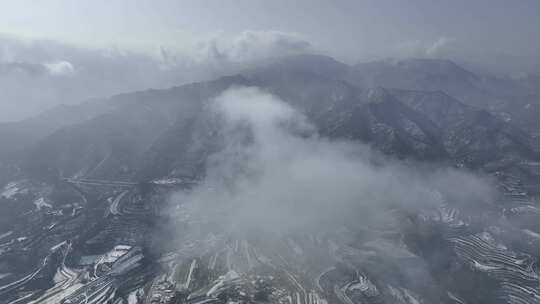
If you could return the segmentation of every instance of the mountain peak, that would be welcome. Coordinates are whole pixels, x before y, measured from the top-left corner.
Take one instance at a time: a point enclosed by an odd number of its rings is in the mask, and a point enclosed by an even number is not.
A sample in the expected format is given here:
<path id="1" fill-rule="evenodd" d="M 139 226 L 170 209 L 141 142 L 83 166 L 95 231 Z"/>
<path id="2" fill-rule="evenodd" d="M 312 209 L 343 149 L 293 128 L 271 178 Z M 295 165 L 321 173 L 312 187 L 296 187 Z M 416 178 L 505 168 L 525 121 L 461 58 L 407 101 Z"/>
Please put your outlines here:
<path id="1" fill-rule="evenodd" d="M 250 71 L 264 69 L 297 70 L 306 71 L 331 77 L 340 77 L 348 73 L 351 67 L 329 56 L 313 54 L 298 54 L 288 56 L 271 58 L 260 62 L 260 63 L 256 68 L 248 70 Z"/>

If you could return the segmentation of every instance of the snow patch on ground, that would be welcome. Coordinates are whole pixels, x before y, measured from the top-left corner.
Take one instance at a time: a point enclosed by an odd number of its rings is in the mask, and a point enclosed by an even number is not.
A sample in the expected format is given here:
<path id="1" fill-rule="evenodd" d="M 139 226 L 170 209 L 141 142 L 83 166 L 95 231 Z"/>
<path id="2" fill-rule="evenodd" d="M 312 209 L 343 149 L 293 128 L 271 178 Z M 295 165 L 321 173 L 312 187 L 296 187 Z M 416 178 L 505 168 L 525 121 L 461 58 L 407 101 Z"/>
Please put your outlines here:
<path id="1" fill-rule="evenodd" d="M 215 295 L 219 294 L 227 285 L 232 284 L 238 280 L 240 279 L 240 277 L 238 273 L 233 270 L 229 270 L 226 274 L 221 276 L 216 280 L 214 285 L 208 290 L 206 296 L 208 297 L 212 297 Z"/>
<path id="2" fill-rule="evenodd" d="M 355 283 L 351 283 L 349 287 L 347 288 L 352 291 L 353 291 L 357 290 L 367 295 L 367 296 L 374 297 L 378 295 L 379 293 L 376 286 L 366 277 L 362 276 L 360 276 L 358 281 Z"/>
<path id="3" fill-rule="evenodd" d="M 37 210 L 40 210 L 45 207 L 48 208 L 52 208 L 52 205 L 46 202 L 46 200 L 42 197 L 40 197 L 33 202 L 36 207 Z"/>
<path id="4" fill-rule="evenodd" d="M 13 231 L 8 231 L 8 232 L 1 234 L 0 235 L 0 240 L 1 240 L 13 234 Z"/>
<path id="5" fill-rule="evenodd" d="M 170 178 L 168 179 L 155 180 L 151 182 L 158 185 L 166 185 L 181 184 L 183 180 L 179 178 Z"/>
<path id="6" fill-rule="evenodd" d="M 127 253 L 131 248 L 131 246 L 125 245 L 117 245 L 110 251 L 103 255 L 101 260 L 99 261 L 102 263 L 112 263 L 114 262 Z"/>
<path id="7" fill-rule="evenodd" d="M 522 231 L 526 234 L 534 238 L 539 239 L 540 239 L 540 234 L 537 233 L 528 229 L 523 229 Z"/>
<path id="8" fill-rule="evenodd" d="M 2 192 L 0 196 L 4 197 L 5 198 L 10 199 L 22 190 L 20 188 L 19 190 L 18 183 L 16 182 L 10 182 L 4 187 Z"/>
<path id="9" fill-rule="evenodd" d="M 477 261 L 473 261 L 473 267 L 481 271 L 487 271 L 499 269 L 500 267 L 486 265 L 482 264 Z"/>
<path id="10" fill-rule="evenodd" d="M 136 290 L 132 292 L 128 295 L 127 299 L 127 303 L 130 304 L 137 304 L 138 302 L 137 294 L 137 290 Z"/>
<path id="11" fill-rule="evenodd" d="M 68 244 L 67 243 L 67 241 L 62 241 L 64 242 L 61 242 L 51 247 L 50 250 L 53 252 L 57 250 L 64 245 Z"/>

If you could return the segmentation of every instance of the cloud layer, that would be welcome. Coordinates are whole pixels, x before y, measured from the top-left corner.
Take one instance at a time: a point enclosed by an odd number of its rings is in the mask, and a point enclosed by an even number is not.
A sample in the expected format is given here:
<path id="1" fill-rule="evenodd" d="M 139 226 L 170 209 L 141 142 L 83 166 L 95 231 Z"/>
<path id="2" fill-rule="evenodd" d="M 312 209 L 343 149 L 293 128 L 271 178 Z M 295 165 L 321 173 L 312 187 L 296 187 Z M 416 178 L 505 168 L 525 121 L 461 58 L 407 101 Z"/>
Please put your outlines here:
<path id="1" fill-rule="evenodd" d="M 445 204 L 472 203 L 489 200 L 493 193 L 489 184 L 471 175 L 451 169 L 419 169 L 384 158 L 365 145 L 346 141 L 332 141 L 318 136 L 314 126 L 309 123 L 303 115 L 275 97 L 254 88 L 238 88 L 226 92 L 215 100 L 213 107 L 217 119 L 221 121 L 221 130 L 224 141 L 223 149 L 209 158 L 206 179 L 194 189 L 177 193 L 171 198 L 171 204 L 196 219 L 219 223 L 222 230 L 233 234 L 242 233 L 284 234 L 300 232 L 311 233 L 329 231 L 348 224 L 373 229 L 385 229 L 393 219 L 394 212 L 413 213 L 420 209 L 435 207 Z"/>
<path id="2" fill-rule="evenodd" d="M 53 41 L 31 41 L 9 36 L 0 36 L 0 89 L 2 96 L 0 103 L 0 121 L 19 120 L 61 103 L 72 104 L 96 97 L 106 97 L 113 94 L 151 88 L 165 88 L 189 82 L 208 79 L 236 72 L 246 63 L 272 56 L 281 56 L 311 51 L 311 44 L 295 34 L 272 31 L 245 31 L 228 40 L 222 37 L 201 41 L 188 50 L 169 49 L 162 47 L 156 52 L 131 51 L 114 47 L 101 49 L 77 46 Z"/>
<path id="3" fill-rule="evenodd" d="M 204 80 L 235 73 L 263 59 L 302 53 L 328 53 L 321 50 L 316 43 L 299 33 L 270 30 L 244 30 L 235 35 L 220 34 L 209 38 L 200 38 L 182 49 L 163 45 L 151 51 L 127 49 L 115 46 L 104 48 L 86 47 L 46 40 L 26 40 L 11 36 L 0 35 L 0 88 L 2 95 L 0 102 L 0 121 L 13 121 L 25 118 L 58 104 L 70 104 L 82 102 L 90 98 L 106 97 L 114 94 L 151 88 L 165 88 L 195 81 Z M 443 35 L 432 40 L 420 39 L 412 39 L 389 45 L 383 52 L 379 50 L 361 60 L 366 61 L 390 57 L 395 58 L 420 57 L 437 58 L 464 58 L 471 61 L 466 52 L 467 42 Z M 521 70 L 528 60 L 523 59 L 522 65 L 517 64 L 519 57 L 511 60 L 497 60 L 486 65 L 492 67 L 506 65 L 513 68 L 507 70 Z M 369 43 L 358 49 L 358 54 L 369 53 L 371 47 Z M 480 62 L 486 63 L 487 59 L 482 54 Z"/>
<path id="4" fill-rule="evenodd" d="M 404 41 L 397 44 L 396 49 L 397 53 L 396 56 L 401 57 L 441 57 L 443 58 L 452 57 L 452 54 L 455 53 L 455 49 L 452 48 L 456 42 L 455 38 L 445 36 L 441 36 L 433 41 L 414 40 Z"/>

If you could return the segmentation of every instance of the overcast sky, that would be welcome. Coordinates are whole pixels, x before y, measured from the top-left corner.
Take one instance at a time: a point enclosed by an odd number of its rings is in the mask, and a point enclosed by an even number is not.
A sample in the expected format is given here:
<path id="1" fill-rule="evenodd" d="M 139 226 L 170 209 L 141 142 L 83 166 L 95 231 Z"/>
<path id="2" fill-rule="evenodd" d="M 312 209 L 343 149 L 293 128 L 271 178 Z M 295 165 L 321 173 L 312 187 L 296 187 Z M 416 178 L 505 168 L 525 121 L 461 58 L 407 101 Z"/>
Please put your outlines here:
<path id="1" fill-rule="evenodd" d="M 150 47 L 161 44 L 186 46 L 201 39 L 217 35 L 234 35 L 245 30 L 275 30 L 302 34 L 322 48 L 353 59 L 379 52 L 391 53 L 390 48 L 417 41 L 428 43 L 436 41 L 444 36 L 470 51 L 481 52 L 498 52 L 516 56 L 537 56 L 540 49 L 540 1 L 536 0 L 400 0 L 237 0 L 233 1 L 207 0 L 104 0 L 81 1 L 61 0 L 38 1 L 26 0 L 2 1 L 0 16 L 2 31 L 32 37 L 65 40 L 91 44 L 127 44 Z"/>
<path id="2" fill-rule="evenodd" d="M 64 102 L 148 87 L 164 87 L 192 79 L 181 74 L 196 65 L 205 67 L 189 73 L 203 79 L 215 66 L 217 57 L 234 61 L 251 60 L 266 56 L 302 52 L 326 53 L 348 63 L 393 57 L 440 57 L 469 62 L 501 72 L 530 72 L 540 64 L 540 0 L 532 0 L 272 0 L 101 0 L 83 1 L 61 0 L 36 1 L 26 0 L 0 0 L 0 66 L 0 90 L 8 91 L 0 102 L 0 120 L 16 120 L 50 106 L 54 100 Z M 22 107 L 7 103 L 6 99 L 16 99 L 32 106 Z M 20 91 L 30 86 L 41 88 L 40 93 Z M 21 68 L 34 76 L 20 75 Z M 13 63 L 30 65 L 13 67 Z M 65 84 L 69 76 L 72 86 Z M 103 75 L 112 76 L 106 82 Z"/>

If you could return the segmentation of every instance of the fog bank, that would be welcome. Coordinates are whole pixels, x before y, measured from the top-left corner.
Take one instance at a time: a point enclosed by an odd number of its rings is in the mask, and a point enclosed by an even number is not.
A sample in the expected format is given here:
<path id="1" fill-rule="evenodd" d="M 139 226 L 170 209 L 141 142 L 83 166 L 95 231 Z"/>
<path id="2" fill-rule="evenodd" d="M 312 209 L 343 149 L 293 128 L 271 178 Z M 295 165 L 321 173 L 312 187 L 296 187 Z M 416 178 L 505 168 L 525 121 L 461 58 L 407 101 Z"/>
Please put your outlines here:
<path id="1" fill-rule="evenodd" d="M 216 117 L 220 122 L 223 148 L 208 159 L 206 178 L 192 190 L 175 193 L 171 199 L 171 204 L 195 219 L 219 224 L 221 230 L 230 233 L 269 233 L 273 234 L 304 233 L 315 233 L 336 229 L 344 225 L 357 225 L 372 229 L 386 229 L 391 224 L 395 211 L 405 214 L 414 213 L 421 208 L 437 207 L 446 204 L 488 202 L 493 196 L 492 188 L 486 181 L 467 173 L 448 168 L 429 168 L 423 169 L 385 158 L 366 145 L 355 142 L 331 140 L 319 136 L 315 128 L 302 114 L 277 98 L 256 88 L 236 88 L 226 92 L 214 100 L 212 107 Z"/>

